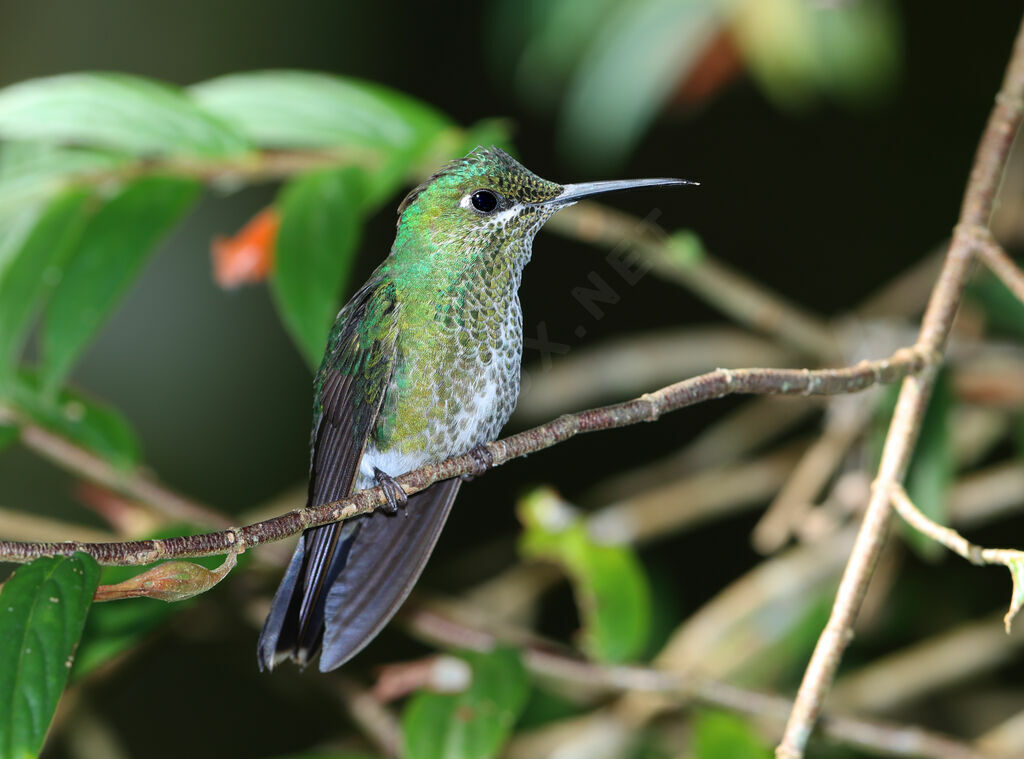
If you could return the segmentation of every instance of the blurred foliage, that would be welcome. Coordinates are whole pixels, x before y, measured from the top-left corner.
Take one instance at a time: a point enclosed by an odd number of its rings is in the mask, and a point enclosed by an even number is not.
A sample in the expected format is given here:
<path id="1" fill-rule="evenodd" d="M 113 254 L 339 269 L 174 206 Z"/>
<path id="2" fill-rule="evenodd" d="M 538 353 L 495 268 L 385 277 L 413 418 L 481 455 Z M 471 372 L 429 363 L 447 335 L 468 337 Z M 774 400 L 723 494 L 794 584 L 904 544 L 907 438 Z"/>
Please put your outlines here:
<path id="1" fill-rule="evenodd" d="M 580 169 L 603 170 L 619 166 L 662 110 L 674 101 L 694 103 L 710 97 L 745 67 L 768 99 L 782 108 L 804 107 L 822 97 L 853 106 L 869 104 L 888 94 L 898 74 L 901 54 L 896 7 L 889 0 L 826 3 L 808 0 L 536 0 L 503 0 L 493 9 L 490 27 L 494 66 L 510 74 L 521 97 L 537 107 L 560 110 L 559 146 Z"/>
<path id="2" fill-rule="evenodd" d="M 522 498 L 516 511 L 525 528 L 518 546 L 523 557 L 555 562 L 565 571 L 571 581 L 583 621 L 581 646 L 590 656 L 603 661 L 619 662 L 635 658 L 646 648 L 651 622 L 651 593 L 642 565 L 634 552 L 628 546 L 597 543 L 589 533 L 581 515 L 564 502 L 552 490 L 540 489 Z"/>
<path id="3" fill-rule="evenodd" d="M 774 754 L 771 750 L 743 719 L 727 713 L 710 711 L 701 713 L 694 722 L 693 751 L 695 759 L 768 759 Z"/>
<path id="4" fill-rule="evenodd" d="M 465 652 L 460 655 L 471 667 L 472 679 L 468 688 L 457 694 L 442 694 L 421 690 L 406 705 L 402 716 L 403 738 L 402 759 L 486 759 L 497 755 L 507 739 L 515 722 L 526 703 L 529 689 L 528 677 L 516 651 L 500 647 L 489 653 Z"/>

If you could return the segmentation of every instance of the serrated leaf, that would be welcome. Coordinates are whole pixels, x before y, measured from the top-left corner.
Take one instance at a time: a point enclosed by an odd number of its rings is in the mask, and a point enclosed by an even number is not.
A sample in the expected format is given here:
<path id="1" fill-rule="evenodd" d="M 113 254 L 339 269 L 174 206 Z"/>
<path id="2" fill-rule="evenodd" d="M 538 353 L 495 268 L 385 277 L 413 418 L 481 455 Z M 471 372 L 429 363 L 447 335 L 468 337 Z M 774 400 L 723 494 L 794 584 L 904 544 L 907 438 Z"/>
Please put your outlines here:
<path id="1" fill-rule="evenodd" d="M 672 92 L 676 84 L 695 63 L 720 23 L 721 3 L 716 0 L 693 0 L 689 2 L 674 0 L 643 0 L 639 2 L 621 3 L 605 17 L 604 23 L 580 61 L 566 97 L 558 143 L 568 156 L 591 169 L 599 163 L 606 167 L 619 162 L 638 140 Z"/>
<path id="2" fill-rule="evenodd" d="M 469 652 L 459 653 L 472 668 L 472 682 L 467 690 L 457 694 L 440 694 L 421 690 L 409 700 L 402 714 L 403 739 L 402 759 L 486 759 L 497 756 L 510 734 L 513 725 L 525 706 L 529 688 L 527 675 L 518 655 L 513 649 L 499 648 L 489 653 Z"/>
<path id="3" fill-rule="evenodd" d="M 40 382 L 34 372 L 21 369 L 6 389 L 10 402 L 20 411 L 37 424 L 61 435 L 102 457 L 116 467 L 126 470 L 136 465 L 140 458 L 138 441 L 130 425 L 114 410 L 70 389 L 62 389 L 54 398 L 43 394 Z"/>
<path id="4" fill-rule="evenodd" d="M 319 364 L 354 257 L 361 229 L 362 191 L 362 171 L 350 168 L 309 173 L 294 180 L 285 187 L 277 204 L 282 217 L 277 239 L 275 268 L 271 281 L 272 292 L 280 315 L 304 357 L 314 367 Z"/>
<path id="5" fill-rule="evenodd" d="M 70 557 L 42 558 L 19 568 L 0 590 L 0 758 L 20 759 L 37 756 L 72 666 L 74 655 L 99 578 L 99 566 L 86 554 L 77 553 Z"/>
<path id="6" fill-rule="evenodd" d="M 937 376 L 929 405 L 922 423 L 919 437 L 906 473 L 905 486 L 908 495 L 917 508 L 931 520 L 942 525 L 948 525 L 949 495 L 955 473 L 955 463 L 953 455 L 949 420 L 954 400 L 948 371 L 942 369 Z M 885 434 L 894 411 L 899 389 L 897 385 L 888 389 L 879 405 L 877 430 L 875 443 L 877 460 L 880 456 Z M 938 543 L 902 522 L 907 539 L 916 552 L 924 558 L 934 560 L 943 554 L 944 550 Z"/>
<path id="7" fill-rule="evenodd" d="M 251 140 L 265 148 L 327 148 L 351 146 L 393 151 L 404 151 L 425 145 L 441 131 L 451 126 L 447 119 L 429 106 L 388 88 L 356 79 L 299 70 L 271 70 L 227 75 L 192 86 L 188 91 L 205 109 L 232 123 Z"/>
<path id="8" fill-rule="evenodd" d="M 728 713 L 711 711 L 700 713 L 694 721 L 692 750 L 696 759 L 770 759 L 772 751 L 744 719 Z"/>
<path id="9" fill-rule="evenodd" d="M 44 211 L 0 278 L 0 382 L 12 372 L 37 308 L 38 300 L 49 284 L 58 279 L 67 259 L 67 255 L 80 234 L 87 216 L 89 193 L 84 190 L 71 190 L 56 197 Z"/>
<path id="10" fill-rule="evenodd" d="M 197 197 L 200 186 L 196 181 L 178 178 L 153 176 L 136 180 L 124 188 L 89 220 L 54 292 L 44 318 L 40 339 L 42 357 L 41 372 L 44 390 L 50 394 L 62 383 L 73 364 L 125 291 L 148 255 Z"/>
<path id="11" fill-rule="evenodd" d="M 629 546 L 597 543 L 590 535 L 583 519 L 551 491 L 544 488 L 522 499 L 517 509 L 520 520 L 526 528 L 520 539 L 519 550 L 524 557 L 555 562 L 562 567 L 570 579 L 583 622 L 582 646 L 589 655 L 602 661 L 619 662 L 634 658 L 644 650 L 650 632 L 651 614 L 651 592 L 642 565 Z"/>
<path id="12" fill-rule="evenodd" d="M 245 152 L 250 145 L 243 135 L 223 120 L 203 110 L 176 88 L 153 80 L 117 73 L 86 72 L 35 79 L 0 89 L 0 138 L 41 141 L 105 147 L 138 155 L 226 156 Z"/>

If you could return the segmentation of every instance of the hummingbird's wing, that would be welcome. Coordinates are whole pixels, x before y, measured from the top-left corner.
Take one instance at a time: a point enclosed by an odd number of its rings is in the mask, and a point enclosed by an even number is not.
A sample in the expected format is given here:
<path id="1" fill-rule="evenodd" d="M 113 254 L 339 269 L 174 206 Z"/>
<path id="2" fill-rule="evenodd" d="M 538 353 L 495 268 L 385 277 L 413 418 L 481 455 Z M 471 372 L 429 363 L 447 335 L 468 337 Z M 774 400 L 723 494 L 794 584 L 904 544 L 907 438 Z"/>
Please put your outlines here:
<path id="1" fill-rule="evenodd" d="M 304 666 L 324 641 L 320 670 L 334 669 L 363 648 L 395 613 L 419 576 L 443 526 L 458 487 L 457 481 L 440 483 L 410 498 L 403 513 L 391 516 L 379 512 L 305 531 L 275 597 L 259 640 L 258 657 L 261 670 L 289 657 Z M 308 505 L 317 505 L 347 497 L 354 489 L 362 456 L 376 422 L 393 374 L 397 349 L 397 306 L 393 284 L 372 278 L 338 315 L 317 380 Z"/>

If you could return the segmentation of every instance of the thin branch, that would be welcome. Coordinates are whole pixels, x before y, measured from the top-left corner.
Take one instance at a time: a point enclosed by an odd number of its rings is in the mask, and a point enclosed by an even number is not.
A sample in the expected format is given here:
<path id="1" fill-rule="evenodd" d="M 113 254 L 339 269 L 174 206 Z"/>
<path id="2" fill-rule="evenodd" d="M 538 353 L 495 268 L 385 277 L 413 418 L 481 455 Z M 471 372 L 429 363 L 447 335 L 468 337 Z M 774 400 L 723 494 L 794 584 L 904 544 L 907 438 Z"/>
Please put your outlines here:
<path id="1" fill-rule="evenodd" d="M 527 645 L 522 648 L 524 665 L 540 677 L 602 690 L 655 694 L 681 704 L 694 701 L 782 724 L 792 705 L 790 701 L 782 697 L 745 689 L 714 680 L 692 677 L 650 668 L 608 665 L 572 657 L 548 645 Z M 838 715 L 827 715 L 822 722 L 823 734 L 842 743 L 891 756 L 914 757 L 928 756 L 940 759 L 983 759 L 987 756 L 950 737 L 915 727 Z M 450 647 L 489 650 L 498 642 L 498 637 L 422 606 L 416 606 L 402 614 L 416 631 L 433 643 Z M 517 634 L 503 626 L 502 640 L 521 646 L 526 633 Z"/>
<path id="2" fill-rule="evenodd" d="M 827 370 L 721 369 L 680 382 L 626 402 L 565 415 L 554 421 L 485 445 L 495 466 L 568 440 L 578 434 L 657 420 L 662 414 L 733 394 L 830 395 L 856 392 L 881 383 L 888 383 L 931 368 L 937 359 L 933 351 L 902 348 L 887 359 L 860 362 L 857 366 Z M 81 550 L 105 565 L 141 565 L 167 558 L 182 558 L 241 552 L 260 544 L 280 540 L 312 527 L 348 519 L 371 511 L 386 502 L 380 487 L 363 490 L 346 499 L 290 513 L 241 528 L 193 536 L 111 543 L 33 543 L 0 540 L 0 561 L 27 562 L 42 556 L 68 555 Z M 467 474 L 479 473 L 479 464 L 469 453 L 421 468 L 396 478 L 407 494 L 417 493 L 435 482 Z"/>
<path id="3" fill-rule="evenodd" d="M 1001 280 L 1020 302 L 1024 303 L 1024 273 L 987 231 L 982 229 L 977 250 L 979 256 L 996 276 Z"/>
<path id="4" fill-rule="evenodd" d="M 894 486 L 891 496 L 893 506 L 905 521 L 920 532 L 976 565 L 1004 565 L 1011 573 L 1014 586 L 1010 608 L 1003 620 L 1008 634 L 1011 629 L 1012 622 L 1024 602 L 1024 589 L 1020 585 L 1024 571 L 1024 551 L 1013 549 L 984 548 L 968 541 L 955 530 L 937 523 L 927 517 L 915 506 L 902 486 Z"/>
<path id="5" fill-rule="evenodd" d="M 20 426 L 20 442 L 27 448 L 74 474 L 147 504 L 168 518 L 209 526 L 223 527 L 229 524 L 223 516 L 198 503 L 169 489 L 140 470 L 126 471 L 118 469 L 105 460 L 56 433 L 26 421 L 11 408 L 10 413 Z"/>
<path id="6" fill-rule="evenodd" d="M 889 499 L 894 484 L 902 482 L 933 387 L 934 373 L 905 378 L 885 443 L 879 469 L 858 537 L 840 584 L 830 618 L 817 643 L 801 683 L 784 736 L 776 750 L 778 759 L 800 759 L 845 649 L 851 639 L 853 625 L 883 542 L 889 517 Z M 930 352 L 942 353 L 959 306 L 974 253 L 979 243 L 978 229 L 987 227 L 1001 176 L 1024 109 L 1024 26 L 1019 30 L 1003 84 L 976 153 L 958 221 L 940 276 L 933 290 L 921 327 L 917 347 Z"/>

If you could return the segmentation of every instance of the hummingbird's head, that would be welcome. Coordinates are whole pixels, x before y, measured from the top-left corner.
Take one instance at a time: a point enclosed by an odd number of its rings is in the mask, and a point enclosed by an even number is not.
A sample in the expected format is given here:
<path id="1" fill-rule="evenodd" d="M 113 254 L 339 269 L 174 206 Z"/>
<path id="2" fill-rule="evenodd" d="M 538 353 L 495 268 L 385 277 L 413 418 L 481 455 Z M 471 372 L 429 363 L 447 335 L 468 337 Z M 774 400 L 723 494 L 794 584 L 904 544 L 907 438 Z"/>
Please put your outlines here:
<path id="1" fill-rule="evenodd" d="M 435 249 L 446 246 L 455 241 L 467 246 L 495 251 L 503 250 L 528 256 L 533 237 L 546 220 L 556 211 L 587 197 L 607 192 L 639 187 L 696 184 L 687 180 L 669 179 L 624 180 L 561 185 L 541 178 L 500 149 L 478 147 L 463 158 L 451 162 L 409 193 L 399 207 L 398 235 L 413 234 L 430 239 Z"/>

